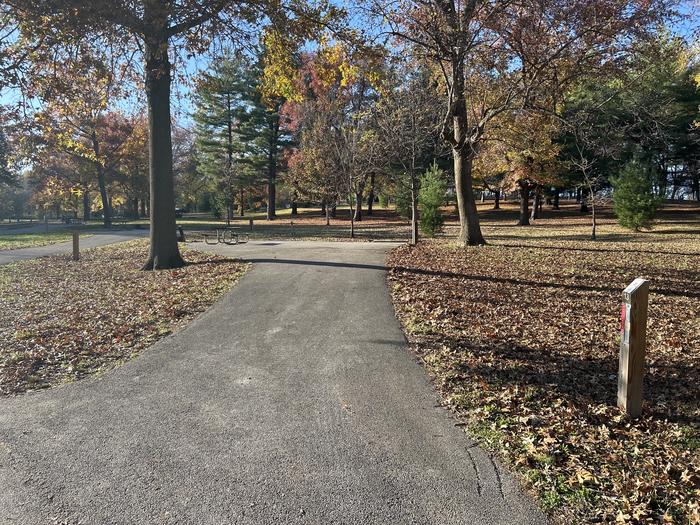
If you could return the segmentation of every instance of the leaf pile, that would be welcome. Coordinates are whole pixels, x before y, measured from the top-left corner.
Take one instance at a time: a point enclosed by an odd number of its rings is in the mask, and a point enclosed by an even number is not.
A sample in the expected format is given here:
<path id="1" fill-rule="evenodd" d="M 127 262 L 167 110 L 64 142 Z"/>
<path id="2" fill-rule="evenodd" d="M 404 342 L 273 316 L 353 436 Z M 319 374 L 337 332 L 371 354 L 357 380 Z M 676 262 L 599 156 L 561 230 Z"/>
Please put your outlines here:
<path id="1" fill-rule="evenodd" d="M 147 241 L 140 240 L 84 251 L 78 263 L 65 256 L 56 256 L 0 266 L 0 367 L 0 395 L 12 394 L 74 380 L 115 365 L 131 357 L 165 335 L 169 334 L 212 304 L 236 282 L 247 268 L 246 264 L 190 250 L 186 255 L 189 264 L 183 268 L 169 271 L 147 272 L 138 270 L 148 254 Z"/>
<path id="2" fill-rule="evenodd" d="M 617 230 L 609 221 L 600 242 L 586 241 L 585 224 L 563 218 L 537 222 L 537 227 L 491 226 L 491 246 L 463 248 L 442 240 L 397 248 L 388 256 L 393 303 L 414 348 L 431 374 L 445 401 L 467 424 L 468 430 L 520 472 L 539 497 L 542 506 L 563 523 L 700 524 L 700 239 L 696 229 L 700 220 L 696 214 L 691 227 L 679 229 L 676 233 L 630 233 Z M 635 422 L 623 417 L 616 407 L 621 292 L 636 276 L 651 279 L 644 415 Z"/>

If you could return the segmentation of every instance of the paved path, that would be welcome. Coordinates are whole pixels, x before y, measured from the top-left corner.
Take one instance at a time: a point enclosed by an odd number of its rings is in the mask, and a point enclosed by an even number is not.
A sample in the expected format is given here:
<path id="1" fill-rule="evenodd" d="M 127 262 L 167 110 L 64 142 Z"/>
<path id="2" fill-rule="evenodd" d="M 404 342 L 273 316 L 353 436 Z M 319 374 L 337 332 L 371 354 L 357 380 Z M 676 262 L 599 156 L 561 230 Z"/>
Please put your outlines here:
<path id="1" fill-rule="evenodd" d="M 181 332 L 167 338 L 122 367 L 97 378 L 0 401 L 0 524 L 78 523 L 89 524 L 387 524 L 494 525 L 543 524 L 545 520 L 508 474 L 457 427 L 445 410 L 437 407 L 437 398 L 421 367 L 409 353 L 389 301 L 383 265 L 387 245 L 377 243 L 261 242 L 236 247 L 208 249 L 240 255 L 254 262 L 254 267 L 229 294 Z"/>
<path id="2" fill-rule="evenodd" d="M 10 250 L 0 250 L 0 265 L 22 260 L 67 253 L 72 253 L 72 240 L 69 241 L 34 247 Z M 84 235 L 90 235 L 80 239 L 80 249 L 87 249 L 146 236 L 148 235 L 148 230 L 98 231 L 89 231 Z"/>

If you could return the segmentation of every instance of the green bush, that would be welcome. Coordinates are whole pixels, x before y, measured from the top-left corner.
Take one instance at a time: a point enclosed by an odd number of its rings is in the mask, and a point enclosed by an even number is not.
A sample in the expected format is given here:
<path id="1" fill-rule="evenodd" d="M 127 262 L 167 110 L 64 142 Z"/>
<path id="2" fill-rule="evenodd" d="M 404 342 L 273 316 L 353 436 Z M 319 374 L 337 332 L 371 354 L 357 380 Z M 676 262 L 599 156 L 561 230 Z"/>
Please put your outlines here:
<path id="1" fill-rule="evenodd" d="M 379 202 L 379 206 L 383 208 L 387 208 L 389 203 L 389 197 L 386 193 L 381 193 L 378 198 Z"/>
<path id="2" fill-rule="evenodd" d="M 420 228 L 423 234 L 431 238 L 442 229 L 444 221 L 440 208 L 445 203 L 446 185 L 442 170 L 434 163 L 421 178 L 419 194 L 420 216 Z"/>
<path id="3" fill-rule="evenodd" d="M 613 190 L 613 208 L 620 225 L 630 229 L 637 230 L 641 228 L 649 228 L 661 203 L 661 199 L 653 194 L 652 183 L 646 168 L 637 160 L 631 160 L 623 169 L 618 176 L 612 179 Z"/>

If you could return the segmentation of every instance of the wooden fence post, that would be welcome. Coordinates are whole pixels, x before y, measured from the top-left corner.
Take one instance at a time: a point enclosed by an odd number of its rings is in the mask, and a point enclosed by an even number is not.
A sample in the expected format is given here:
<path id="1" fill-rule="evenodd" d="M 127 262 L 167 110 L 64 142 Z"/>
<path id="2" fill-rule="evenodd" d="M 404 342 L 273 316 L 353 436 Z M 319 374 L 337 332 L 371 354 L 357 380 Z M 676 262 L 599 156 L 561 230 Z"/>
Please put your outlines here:
<path id="1" fill-rule="evenodd" d="M 643 380 L 646 344 L 646 332 L 648 305 L 649 281 L 642 279 L 635 279 L 623 292 L 623 302 L 621 316 L 621 337 L 619 363 L 617 404 L 619 408 L 631 417 L 638 417 L 641 413 L 643 392 Z"/>
<path id="2" fill-rule="evenodd" d="M 74 261 L 78 261 L 80 257 L 79 250 L 79 229 L 78 231 L 77 229 L 73 231 L 73 249 L 72 256 Z"/>

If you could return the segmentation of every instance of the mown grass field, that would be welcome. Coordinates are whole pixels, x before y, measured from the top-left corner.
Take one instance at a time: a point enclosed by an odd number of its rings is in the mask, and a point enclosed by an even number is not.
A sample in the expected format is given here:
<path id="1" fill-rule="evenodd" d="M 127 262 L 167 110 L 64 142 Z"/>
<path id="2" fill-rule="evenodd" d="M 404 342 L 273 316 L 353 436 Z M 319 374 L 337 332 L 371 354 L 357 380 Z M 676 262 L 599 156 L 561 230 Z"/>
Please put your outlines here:
<path id="1" fill-rule="evenodd" d="M 542 506 L 560 523 L 675 523 L 687 525 L 700 523 L 700 207 L 696 202 L 667 205 L 652 231 L 632 233 L 617 226 L 608 208 L 602 212 L 597 241 L 590 241 L 590 219 L 570 204 L 560 211 L 546 210 L 544 218 L 527 227 L 514 226 L 517 210 L 510 204 L 503 210 L 481 212 L 488 246 L 463 248 L 454 242 L 457 225 L 449 221 L 443 238 L 397 249 L 389 255 L 391 295 L 412 346 L 432 377 L 445 402 L 465 422 L 468 430 L 520 474 L 526 484 L 536 493 Z M 644 413 L 638 420 L 628 420 L 616 407 L 621 291 L 637 276 L 651 280 Z"/>

